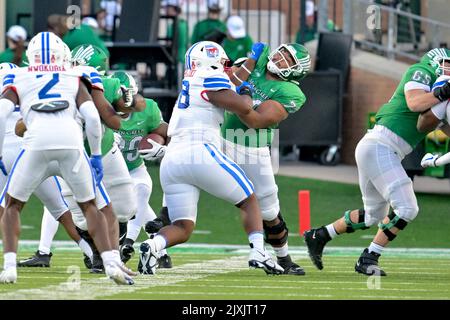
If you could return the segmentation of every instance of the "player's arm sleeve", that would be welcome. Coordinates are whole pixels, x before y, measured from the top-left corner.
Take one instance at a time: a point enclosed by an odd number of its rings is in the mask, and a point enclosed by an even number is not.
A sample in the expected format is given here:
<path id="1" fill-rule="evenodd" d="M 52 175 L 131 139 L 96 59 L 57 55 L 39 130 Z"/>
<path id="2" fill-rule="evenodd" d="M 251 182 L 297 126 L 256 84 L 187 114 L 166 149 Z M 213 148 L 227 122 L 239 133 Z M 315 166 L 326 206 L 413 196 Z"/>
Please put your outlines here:
<path id="1" fill-rule="evenodd" d="M 0 156 L 2 156 L 2 152 L 5 134 L 6 127 L 6 123 L 8 118 L 12 113 L 13 112 L 15 107 L 13 102 L 8 99 L 4 98 L 3 98 L 1 99 L 0 100 Z"/>
<path id="2" fill-rule="evenodd" d="M 79 110 L 85 121 L 85 129 L 87 138 L 92 155 L 101 155 L 101 146 L 102 132 L 100 118 L 99 114 L 93 102 L 91 101 L 86 101 L 80 105 Z"/>
<path id="3" fill-rule="evenodd" d="M 297 112 L 304 105 L 306 101 L 306 97 L 302 91 L 296 85 L 292 84 L 294 87 L 287 88 L 282 90 L 278 90 L 275 94 L 271 99 L 276 101 L 280 103 L 289 114 Z"/>
<path id="4" fill-rule="evenodd" d="M 419 89 L 424 91 L 429 92 L 431 91 L 432 81 L 431 82 L 432 78 L 431 75 L 429 71 L 422 68 L 415 68 L 411 70 L 405 75 L 406 82 L 404 86 L 404 92 L 406 92 L 411 90 L 415 90 Z"/>

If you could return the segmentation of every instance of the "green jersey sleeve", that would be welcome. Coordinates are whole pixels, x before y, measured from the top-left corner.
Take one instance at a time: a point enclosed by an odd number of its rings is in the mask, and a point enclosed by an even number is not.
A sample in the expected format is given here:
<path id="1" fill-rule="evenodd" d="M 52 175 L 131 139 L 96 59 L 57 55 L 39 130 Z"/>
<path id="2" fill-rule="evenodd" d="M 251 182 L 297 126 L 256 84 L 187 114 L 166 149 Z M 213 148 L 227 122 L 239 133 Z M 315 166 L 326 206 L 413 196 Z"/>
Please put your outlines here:
<path id="1" fill-rule="evenodd" d="M 162 115 L 157 103 L 154 100 L 145 98 L 146 104 L 146 108 L 144 111 L 146 114 L 147 119 L 148 119 L 146 123 L 147 123 L 148 132 L 151 132 L 159 127 L 162 122 L 164 122 Z"/>
<path id="2" fill-rule="evenodd" d="M 116 103 L 122 96 L 122 91 L 120 86 L 121 86 L 119 79 L 107 77 L 102 77 L 103 84 L 104 90 L 104 95 L 107 101 L 111 103 L 112 104 Z"/>
<path id="3" fill-rule="evenodd" d="M 298 111 L 303 106 L 306 101 L 306 97 L 299 87 L 292 83 L 286 82 L 280 82 L 280 86 L 273 96 L 272 95 L 271 100 L 274 100 L 282 104 L 285 109 L 288 113 L 294 113 Z"/>

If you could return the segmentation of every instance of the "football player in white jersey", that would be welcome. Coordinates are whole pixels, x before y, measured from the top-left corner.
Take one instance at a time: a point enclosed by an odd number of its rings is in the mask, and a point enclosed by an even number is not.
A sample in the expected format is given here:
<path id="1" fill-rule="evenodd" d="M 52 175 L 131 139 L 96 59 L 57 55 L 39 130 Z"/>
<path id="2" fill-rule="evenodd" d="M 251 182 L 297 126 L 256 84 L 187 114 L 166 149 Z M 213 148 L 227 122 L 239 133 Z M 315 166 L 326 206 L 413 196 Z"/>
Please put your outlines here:
<path id="1" fill-rule="evenodd" d="M 47 208 L 46 213 L 50 219 L 54 220 L 57 225 L 62 223 L 70 237 L 76 242 L 85 254 L 92 257 L 92 251 L 88 243 L 79 236 L 77 232 L 70 213 L 58 187 L 58 183 L 56 179 L 52 177 L 47 179 L 37 187 L 34 193 Z M 3 161 L 5 169 L 0 175 L 0 190 L 4 190 L 0 194 L 0 220 L 2 216 L 5 204 L 6 185 L 8 176 L 7 172 L 11 171 L 15 159 L 21 149 L 23 139 L 15 134 L 15 128 L 17 123 L 21 118 L 19 106 L 16 106 L 13 113 L 7 118 L 4 142 L 4 151 L 5 157 Z M 40 260 L 26 260 L 29 266 L 40 266 L 49 267 L 50 263 L 50 247 L 46 248 L 40 246 L 35 255 Z M 0 66 L 0 88 L 2 87 L 3 81 L 3 76 L 13 69 L 18 67 L 10 63 L 2 63 Z"/>
<path id="2" fill-rule="evenodd" d="M 118 284 L 134 284 L 129 271 L 121 267 L 120 257 L 112 251 L 104 218 L 97 210 L 95 200 L 95 185 L 101 182 L 103 173 L 100 150 L 101 130 L 100 117 L 81 77 L 66 69 L 66 54 L 62 40 L 50 32 L 43 32 L 38 34 L 31 40 L 26 53 L 29 61 L 29 67 L 17 69 L 6 75 L 3 82 L 4 89 L 0 104 L 0 156 L 2 152 L 6 120 L 13 111 L 16 105 L 20 105 L 20 111 L 27 130 L 23 142 L 23 147 L 16 159 L 9 175 L 7 183 L 6 207 L 2 219 L 4 262 L 4 269 L 0 275 L 0 283 L 13 283 L 17 281 L 16 258 L 20 228 L 19 214 L 32 193 L 40 183 L 49 177 L 57 175 L 63 177 L 72 190 L 88 222 L 88 228 L 102 256 L 106 274 Z M 90 160 L 84 150 L 81 120 L 84 120 L 86 134 L 92 151 Z"/>
<path id="3" fill-rule="evenodd" d="M 251 248 L 249 259 L 249 266 L 264 269 L 267 274 L 281 274 L 284 270 L 269 256 L 264 247 L 263 230 L 261 213 L 254 192 L 253 185 L 242 170 L 220 150 L 221 146 L 220 125 L 223 119 L 225 109 L 240 115 L 245 116 L 253 112 L 251 99 L 239 95 L 234 91 L 234 87 L 224 70 L 224 63 L 228 59 L 222 47 L 215 42 L 203 41 L 193 45 L 186 53 L 186 69 L 181 91 L 169 124 L 168 135 L 171 139 L 161 164 L 160 177 L 170 218 L 171 225 L 164 227 L 151 239 L 141 243 L 138 270 L 144 274 L 154 274 L 159 256 L 161 250 L 187 241 L 194 229 L 197 213 L 197 206 L 200 190 L 204 190 L 213 195 L 228 201 L 240 208 L 244 228 L 248 236 Z"/>

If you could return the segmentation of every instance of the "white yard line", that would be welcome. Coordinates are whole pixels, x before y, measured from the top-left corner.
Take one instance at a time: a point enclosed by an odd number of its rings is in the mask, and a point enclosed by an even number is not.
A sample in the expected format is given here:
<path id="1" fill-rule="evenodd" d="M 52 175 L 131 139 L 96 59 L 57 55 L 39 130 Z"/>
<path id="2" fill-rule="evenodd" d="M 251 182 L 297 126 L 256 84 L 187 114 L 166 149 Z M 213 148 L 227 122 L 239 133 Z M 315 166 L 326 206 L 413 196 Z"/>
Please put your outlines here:
<path id="1" fill-rule="evenodd" d="M 58 285 L 52 285 L 40 288 L 30 289 L 20 289 L 13 292 L 2 292 L 0 299 L 11 300 L 9 299 L 22 300 L 36 300 L 43 299 L 47 300 L 64 299 L 68 299 L 72 300 L 76 299 L 87 300 L 96 299 L 123 293 L 127 294 L 150 287 L 164 287 L 171 284 L 200 279 L 212 275 L 223 274 L 243 270 L 248 268 L 246 256 L 232 256 L 225 259 L 211 260 L 199 263 L 192 263 L 176 266 L 172 269 L 160 270 L 157 275 L 151 276 L 142 276 L 135 277 L 135 284 L 132 286 L 119 286 L 104 277 L 95 279 L 85 280 L 81 280 L 78 286 L 73 282 L 67 283 L 63 282 Z M 19 282 L 23 279 L 19 277 Z M 11 285 L 12 290 L 15 285 Z"/>

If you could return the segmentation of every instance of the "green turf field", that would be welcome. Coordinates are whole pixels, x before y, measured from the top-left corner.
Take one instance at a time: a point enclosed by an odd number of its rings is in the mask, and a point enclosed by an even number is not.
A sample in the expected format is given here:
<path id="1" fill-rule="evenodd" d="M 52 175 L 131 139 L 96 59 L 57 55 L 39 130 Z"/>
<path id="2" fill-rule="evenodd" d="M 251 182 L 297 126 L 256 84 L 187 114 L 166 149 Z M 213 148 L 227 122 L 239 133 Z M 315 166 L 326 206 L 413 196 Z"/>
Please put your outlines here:
<path id="1" fill-rule="evenodd" d="M 388 253 L 382 260 L 382 264 L 389 277 L 367 277 L 353 272 L 353 266 L 359 253 L 355 251 L 339 251 L 333 250 L 324 258 L 325 269 L 321 271 L 316 270 L 302 251 L 295 251 L 294 257 L 306 270 L 307 276 L 266 276 L 262 270 L 248 269 L 246 249 L 219 249 L 211 250 L 196 248 L 181 248 L 172 250 L 174 269 L 159 270 L 155 276 L 136 276 L 134 286 L 118 286 L 101 275 L 92 275 L 82 266 L 81 255 L 78 251 L 55 250 L 52 267 L 39 269 L 29 268 L 19 269 L 19 279 L 16 285 L 0 285 L 0 299 L 117 299 L 208 300 L 223 299 L 242 300 L 337 299 L 396 299 L 450 299 L 450 273 L 448 269 L 450 262 L 450 251 L 418 254 Z M 135 268 L 137 261 L 134 257 L 129 264 Z"/>
<path id="2" fill-rule="evenodd" d="M 201 197 L 196 232 L 186 246 L 170 249 L 175 268 L 168 270 L 160 270 L 156 276 L 137 276 L 135 286 L 119 287 L 103 276 L 89 274 L 82 264 L 81 253 L 75 248 L 60 247 L 53 250 L 52 267 L 48 269 L 19 269 L 19 283 L 12 285 L 0 286 L 0 299 L 193 299 L 363 299 L 450 299 L 450 252 L 449 248 L 450 238 L 450 220 L 448 214 L 450 199 L 447 195 L 418 194 L 419 205 L 421 209 L 418 218 L 401 233 L 381 258 L 380 263 L 389 277 L 378 278 L 359 275 L 354 272 L 354 265 L 363 248 L 369 245 L 375 228 L 340 237 L 333 241 L 326 250 L 324 258 L 325 268 L 322 272 L 315 269 L 306 254 L 305 247 L 298 233 L 297 191 L 301 189 L 308 189 L 311 193 L 311 219 L 313 226 L 320 226 L 341 217 L 345 210 L 361 207 L 361 200 L 358 186 L 338 183 L 285 177 L 277 177 L 283 214 L 290 229 L 289 241 L 295 260 L 306 269 L 307 275 L 303 277 L 287 276 L 266 276 L 262 270 L 249 270 L 247 266 L 247 239 L 242 229 L 238 212 L 233 206 L 203 193 Z M 22 239 L 37 240 L 40 232 L 41 207 L 34 198 L 22 214 Z M 156 168 L 152 167 L 151 171 L 154 183 L 151 204 L 158 211 L 162 196 Z M 37 243 L 22 245 L 18 258 L 27 258 L 37 247 Z M 61 227 L 57 235 L 57 240 L 68 240 Z M 135 256 L 129 265 L 134 269 L 138 264 Z M 145 240 L 143 232 L 139 240 Z"/>
<path id="3" fill-rule="evenodd" d="M 282 213 L 288 224 L 291 236 L 289 240 L 292 245 L 304 245 L 298 234 L 298 205 L 297 200 L 298 190 L 303 189 L 311 190 L 311 220 L 312 226 L 318 226 L 329 223 L 342 216 L 346 210 L 360 208 L 362 204 L 359 187 L 355 185 L 296 178 L 277 176 L 277 183 L 280 190 L 279 194 Z M 397 238 L 392 244 L 392 247 L 414 247 L 423 248 L 436 247 L 445 248 L 449 246 L 450 240 L 450 221 L 448 217 L 450 205 L 450 199 L 449 195 L 424 194 L 418 194 L 418 198 L 420 210 L 418 217 Z M 240 218 L 238 210 L 226 202 L 213 197 L 202 191 L 199 206 L 196 232 L 189 242 L 206 243 L 233 244 L 245 244 L 247 240 L 240 223 Z M 21 239 L 39 239 L 42 210 L 38 201 L 33 198 L 26 206 L 21 216 L 22 220 L 22 230 Z M 366 230 L 341 237 L 333 241 L 333 246 L 367 246 L 370 242 L 370 237 L 376 233 L 376 228 Z M 161 208 L 162 196 L 158 173 L 154 166 L 150 170 L 153 180 L 153 194 L 150 202 L 156 212 Z M 60 227 L 56 239 L 65 240 L 70 239 Z M 142 231 L 140 240 L 145 240 L 144 235 Z"/>

